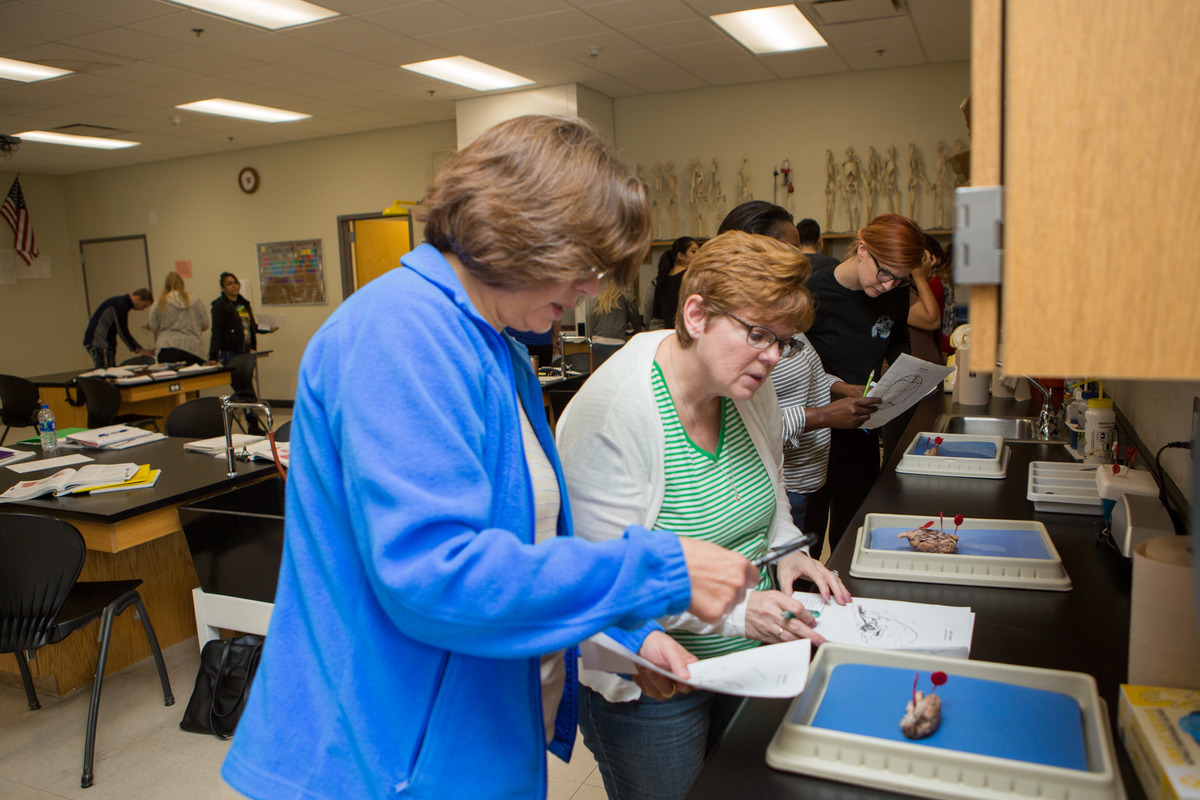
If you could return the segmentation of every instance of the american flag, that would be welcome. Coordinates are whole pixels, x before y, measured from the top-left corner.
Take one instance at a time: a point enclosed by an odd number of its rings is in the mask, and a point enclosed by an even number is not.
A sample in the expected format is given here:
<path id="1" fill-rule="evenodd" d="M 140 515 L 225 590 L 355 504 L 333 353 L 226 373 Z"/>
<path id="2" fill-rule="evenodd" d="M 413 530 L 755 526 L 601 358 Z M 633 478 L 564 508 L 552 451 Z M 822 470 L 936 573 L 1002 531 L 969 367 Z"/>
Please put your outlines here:
<path id="1" fill-rule="evenodd" d="M 17 177 L 12 185 L 8 194 L 0 208 L 0 213 L 14 231 L 14 247 L 23 260 L 28 264 L 32 264 L 39 255 L 22 191 Z"/>

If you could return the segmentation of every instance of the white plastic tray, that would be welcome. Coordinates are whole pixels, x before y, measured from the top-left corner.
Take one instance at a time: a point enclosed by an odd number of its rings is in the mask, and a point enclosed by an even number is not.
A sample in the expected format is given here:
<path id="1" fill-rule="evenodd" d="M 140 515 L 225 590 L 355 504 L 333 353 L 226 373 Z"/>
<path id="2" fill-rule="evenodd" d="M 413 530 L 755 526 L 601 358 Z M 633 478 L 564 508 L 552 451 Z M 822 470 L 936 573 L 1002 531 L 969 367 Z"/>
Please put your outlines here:
<path id="1" fill-rule="evenodd" d="M 921 432 L 910 443 L 896 468 L 899 473 L 961 477 L 999 479 L 1005 477 L 1010 454 L 1009 448 L 1005 447 L 1003 437 L 943 433 Z M 923 455 L 915 449 L 924 436 L 933 439 L 938 436 L 945 442 L 985 442 L 994 444 L 996 455 L 992 458 L 949 457 L 938 455 Z"/>
<path id="2" fill-rule="evenodd" d="M 1037 511 L 1098 516 L 1102 514 L 1101 500 L 1097 488 L 1095 474 L 1098 465 L 1063 462 L 1032 461 L 1029 468 L 1027 498 L 1033 502 Z"/>
<path id="3" fill-rule="evenodd" d="M 850 572 L 855 577 L 872 579 L 1059 591 L 1070 591 L 1071 582 L 1044 525 L 1035 521 L 967 518 L 959 530 L 1033 530 L 1039 533 L 1049 559 L 931 553 L 875 549 L 868 547 L 871 532 L 876 528 L 898 527 L 917 528 L 929 521 L 931 517 L 877 514 L 866 514 L 863 527 L 858 530 Z"/>
<path id="4" fill-rule="evenodd" d="M 1091 675 L 978 661 L 949 660 L 939 657 L 828 643 L 820 647 L 812 663 L 806 688 L 793 704 L 766 751 L 766 761 L 772 768 L 918 796 L 951 800 L 1013 800 L 1020 797 L 1059 798 L 1063 800 L 1124 800 L 1126 796 L 1117 770 L 1108 716 Z M 942 670 L 950 674 L 1001 682 L 1065 694 L 1079 702 L 1088 768 L 1084 771 L 929 747 L 918 743 L 890 741 L 869 736 L 810 727 L 822 700 L 833 668 L 841 664 L 860 664 L 901 667 L 927 671 Z M 904 698 L 897 699 L 901 709 L 881 709 L 881 713 L 895 716 L 898 724 Z"/>

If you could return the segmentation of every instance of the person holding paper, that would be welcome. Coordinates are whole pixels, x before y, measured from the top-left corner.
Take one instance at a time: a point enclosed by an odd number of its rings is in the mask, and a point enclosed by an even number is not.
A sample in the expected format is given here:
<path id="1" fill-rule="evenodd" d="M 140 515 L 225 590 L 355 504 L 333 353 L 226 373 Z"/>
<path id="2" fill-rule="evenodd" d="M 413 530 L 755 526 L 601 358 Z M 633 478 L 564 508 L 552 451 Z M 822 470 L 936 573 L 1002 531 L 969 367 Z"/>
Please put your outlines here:
<path id="1" fill-rule="evenodd" d="M 914 220 L 895 214 L 883 214 L 861 229 L 839 266 L 814 273 L 807 284 L 818 300 L 816 319 L 807 336 L 822 361 L 825 371 L 850 384 L 864 385 L 883 374 L 885 364 L 893 363 L 901 354 L 911 352 L 908 331 L 908 289 L 911 273 L 921 266 L 925 251 L 924 234 Z M 830 548 L 834 549 L 880 472 L 880 439 L 878 430 L 832 430 L 828 478 L 824 487 L 809 499 L 809 514 L 823 515 L 828 508 Z"/>
<path id="2" fill-rule="evenodd" d="M 224 365 L 236 355 L 257 350 L 257 334 L 274 332 L 278 326 L 263 329 L 259 327 L 249 301 L 240 292 L 240 283 L 235 275 L 224 271 L 220 276 L 222 294 L 212 302 L 212 332 L 209 350 L 209 360 Z"/>
<path id="3" fill-rule="evenodd" d="M 163 290 L 150 312 L 149 329 L 156 334 L 157 358 L 160 363 L 183 362 L 187 364 L 204 364 L 204 350 L 201 334 L 210 327 L 200 298 L 187 292 L 183 279 L 176 271 L 168 272 Z"/>
<path id="4" fill-rule="evenodd" d="M 529 356 L 503 329 L 546 330 L 582 295 L 594 295 L 602 271 L 630 283 L 649 246 L 650 220 L 643 186 L 588 123 L 571 117 L 524 116 L 501 123 L 456 152 L 439 171 L 415 213 L 425 224 L 426 242 L 401 258 L 401 265 L 357 291 L 314 334 L 301 361 L 292 426 L 283 559 L 264 655 L 222 774 L 236 789 L 252 798 L 545 798 L 547 752 L 568 760 L 576 736 L 577 643 L 602 630 L 659 667 L 683 668 L 643 627 L 645 619 L 688 611 L 703 619 L 718 620 L 759 577 L 746 558 L 715 545 L 633 525 L 604 544 L 576 539 L 559 461 Z"/>
<path id="5" fill-rule="evenodd" d="M 707 241 L 692 258 L 683 279 L 675 328 L 637 335 L 593 373 L 563 413 L 557 434 L 578 535 L 599 542 L 618 541 L 630 524 L 675 532 L 686 538 L 715 542 L 753 559 L 803 535 L 792 523 L 781 477 L 781 415 L 770 377 L 779 360 L 793 356 L 800 346 L 795 336 L 810 325 L 813 314 L 812 296 L 804 287 L 809 263 L 797 249 L 767 237 L 732 230 Z M 596 756 L 610 797 L 679 798 L 688 790 L 710 746 L 717 740 L 741 699 L 700 691 L 685 693 L 672 686 L 645 689 L 611 673 L 587 672 L 580 680 L 581 727 L 586 745 Z M 647 642 L 657 638 L 683 662 L 806 637 L 820 643 L 815 620 L 790 593 L 791 584 L 801 575 L 813 581 L 823 596 L 843 604 L 851 598 L 837 576 L 801 550 L 778 561 L 779 581 L 789 592 L 774 591 L 766 569 L 747 599 L 715 624 L 687 614 L 666 616 L 647 626 Z"/>

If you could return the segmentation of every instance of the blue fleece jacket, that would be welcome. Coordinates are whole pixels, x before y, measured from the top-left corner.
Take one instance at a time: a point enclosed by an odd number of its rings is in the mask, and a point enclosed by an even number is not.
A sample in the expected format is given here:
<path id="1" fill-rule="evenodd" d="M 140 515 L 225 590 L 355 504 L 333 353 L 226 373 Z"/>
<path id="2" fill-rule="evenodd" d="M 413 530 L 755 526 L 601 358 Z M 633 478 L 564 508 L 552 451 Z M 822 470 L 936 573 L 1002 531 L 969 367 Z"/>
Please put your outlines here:
<path id="1" fill-rule="evenodd" d="M 632 526 L 624 539 L 596 544 L 572 538 L 566 491 L 535 378 L 523 347 L 497 332 L 476 312 L 450 266 L 434 248 L 424 244 L 402 259 L 402 265 L 352 294 L 313 337 L 302 360 L 293 423 L 284 551 L 275 607 L 259 672 L 222 774 L 237 789 L 253 798 L 543 798 L 546 786 L 538 656 L 566 648 L 569 672 L 550 750 L 568 759 L 576 725 L 575 643 L 610 626 L 633 629 L 649 618 L 685 610 L 690 596 L 684 559 L 676 537 Z M 516 402 L 522 402 L 559 479 L 563 505 L 556 538 L 535 546 L 532 486 L 523 452 Z M 625 643 L 638 647 L 644 630 Z"/>

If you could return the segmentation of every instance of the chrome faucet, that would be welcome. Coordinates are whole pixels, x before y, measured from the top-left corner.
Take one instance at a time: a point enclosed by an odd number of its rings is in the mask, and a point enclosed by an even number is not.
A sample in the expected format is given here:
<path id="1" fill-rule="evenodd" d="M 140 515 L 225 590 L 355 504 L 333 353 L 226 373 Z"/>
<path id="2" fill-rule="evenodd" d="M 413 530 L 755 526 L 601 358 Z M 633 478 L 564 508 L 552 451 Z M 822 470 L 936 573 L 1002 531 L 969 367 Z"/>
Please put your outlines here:
<path id="1" fill-rule="evenodd" d="M 252 409 L 264 411 L 266 418 L 268 431 L 273 431 L 273 426 L 271 412 L 269 405 L 262 402 L 233 402 L 233 395 L 220 397 L 224 427 L 226 448 L 227 472 L 227 477 L 235 477 L 237 474 L 234 463 L 235 459 L 231 427 L 233 409 Z M 241 453 L 236 457 L 240 460 L 249 460 L 250 456 L 243 446 Z"/>
<path id="2" fill-rule="evenodd" d="M 1040 441 L 1052 441 L 1057 438 L 1063 419 L 1061 415 L 1062 408 L 1057 414 L 1053 408 L 1051 398 L 1051 390 L 1035 378 L 1027 375 L 1020 375 L 1043 395 L 1043 403 L 1035 423 L 1035 438 Z M 996 367 L 1001 370 L 1004 364 L 997 362 Z"/>

